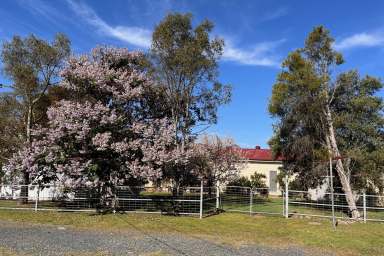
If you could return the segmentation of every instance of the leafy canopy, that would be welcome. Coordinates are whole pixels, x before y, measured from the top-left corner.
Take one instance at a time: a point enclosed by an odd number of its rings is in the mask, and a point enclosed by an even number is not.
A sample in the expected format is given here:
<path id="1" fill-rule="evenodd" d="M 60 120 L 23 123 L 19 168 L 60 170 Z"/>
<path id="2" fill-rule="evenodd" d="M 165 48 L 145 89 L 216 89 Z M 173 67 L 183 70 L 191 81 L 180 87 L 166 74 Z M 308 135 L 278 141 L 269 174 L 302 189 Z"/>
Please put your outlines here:
<path id="1" fill-rule="evenodd" d="M 303 187 L 314 187 L 323 181 L 327 173 L 327 160 L 329 156 L 327 142 L 329 124 L 326 115 L 327 109 L 331 113 L 336 139 L 343 161 L 349 179 L 355 189 L 368 188 L 383 190 L 383 184 L 383 152 L 383 103 L 377 92 L 382 89 L 382 84 L 378 79 L 368 76 L 361 78 L 357 71 L 350 71 L 333 76 L 334 67 L 343 63 L 342 55 L 332 49 L 333 39 L 325 28 L 321 26 L 315 28 L 307 38 L 304 48 L 293 51 L 282 64 L 283 70 L 278 76 L 273 89 L 269 105 L 269 111 L 277 121 L 274 127 L 274 135 L 270 142 L 271 146 L 276 154 L 281 154 L 285 156 L 284 169 L 299 174 L 298 177 Z"/>

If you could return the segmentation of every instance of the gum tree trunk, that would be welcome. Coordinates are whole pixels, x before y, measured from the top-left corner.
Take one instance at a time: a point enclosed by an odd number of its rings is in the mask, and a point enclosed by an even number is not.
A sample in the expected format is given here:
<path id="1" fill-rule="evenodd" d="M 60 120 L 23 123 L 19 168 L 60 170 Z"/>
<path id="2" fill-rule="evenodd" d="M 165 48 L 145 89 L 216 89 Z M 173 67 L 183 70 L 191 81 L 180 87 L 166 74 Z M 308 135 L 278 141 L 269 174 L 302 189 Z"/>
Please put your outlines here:
<path id="1" fill-rule="evenodd" d="M 352 219 L 356 219 L 360 218 L 360 214 L 357 208 L 355 200 L 349 180 L 343 164 L 336 140 L 331 112 L 329 106 L 327 106 L 326 111 L 326 119 L 328 127 L 327 140 L 329 144 L 330 150 L 332 157 L 337 159 L 336 166 L 336 170 L 342 186 L 343 191 L 344 191 L 349 210 L 350 210 Z"/>

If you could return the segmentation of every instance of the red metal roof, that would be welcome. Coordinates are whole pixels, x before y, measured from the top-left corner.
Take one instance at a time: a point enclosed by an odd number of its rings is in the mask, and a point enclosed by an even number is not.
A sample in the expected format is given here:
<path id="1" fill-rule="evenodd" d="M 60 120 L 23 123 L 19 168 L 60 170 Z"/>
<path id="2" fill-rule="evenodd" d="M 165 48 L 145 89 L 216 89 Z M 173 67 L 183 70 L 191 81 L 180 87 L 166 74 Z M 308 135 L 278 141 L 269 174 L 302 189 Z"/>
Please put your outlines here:
<path id="1" fill-rule="evenodd" d="M 246 148 L 241 149 L 241 154 L 244 158 L 248 160 L 267 161 L 282 161 L 283 159 L 282 155 L 275 158 L 274 159 L 271 149 L 262 149 L 258 147 L 257 147 L 253 149 L 244 149 Z"/>

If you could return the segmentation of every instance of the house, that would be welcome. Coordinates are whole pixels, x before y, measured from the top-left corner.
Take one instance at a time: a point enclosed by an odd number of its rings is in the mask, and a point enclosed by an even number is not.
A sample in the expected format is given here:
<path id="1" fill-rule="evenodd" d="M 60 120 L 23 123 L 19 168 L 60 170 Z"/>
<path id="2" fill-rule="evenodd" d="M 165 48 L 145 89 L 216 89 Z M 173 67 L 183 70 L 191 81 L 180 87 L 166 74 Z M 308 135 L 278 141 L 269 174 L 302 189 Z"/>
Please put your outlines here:
<path id="1" fill-rule="evenodd" d="M 244 176 L 249 178 L 256 172 L 262 174 L 266 176 L 265 182 L 269 189 L 269 195 L 281 195 L 280 187 L 277 181 L 277 176 L 279 172 L 279 168 L 282 167 L 282 162 L 283 158 L 281 157 L 274 158 L 271 149 L 262 149 L 259 145 L 254 148 L 242 148 L 241 153 L 242 157 L 246 160 L 245 166 L 240 172 L 240 176 Z"/>

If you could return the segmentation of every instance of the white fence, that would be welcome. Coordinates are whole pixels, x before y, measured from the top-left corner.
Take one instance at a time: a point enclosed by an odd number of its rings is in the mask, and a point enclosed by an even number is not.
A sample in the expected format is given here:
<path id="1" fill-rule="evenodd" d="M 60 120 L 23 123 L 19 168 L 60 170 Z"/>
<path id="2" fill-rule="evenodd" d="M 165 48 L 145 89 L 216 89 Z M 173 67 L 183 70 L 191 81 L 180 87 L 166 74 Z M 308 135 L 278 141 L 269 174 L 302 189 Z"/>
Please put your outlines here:
<path id="1" fill-rule="evenodd" d="M 207 187 L 189 187 L 181 189 L 177 195 L 172 194 L 170 188 L 138 187 L 119 186 L 116 191 L 116 197 L 112 198 L 102 199 L 95 190 L 84 188 L 73 190 L 60 186 L 48 186 L 40 187 L 36 185 L 0 185 L 0 209 L 47 211 L 84 211 L 113 210 L 125 212 L 134 212 L 157 213 L 177 215 L 195 215 L 201 218 L 216 212 L 218 208 L 231 212 L 240 212 L 250 214 L 264 214 L 288 217 L 292 218 L 313 217 L 331 218 L 346 219 L 350 219 L 349 208 L 344 194 L 334 193 L 334 214 L 332 210 L 331 193 L 323 193 L 318 197 L 313 197 L 313 192 L 292 190 L 282 191 L 281 197 L 269 195 L 269 188 L 257 188 L 228 186 L 219 188 Z M 361 194 L 355 196 L 357 208 L 363 221 L 384 221 L 384 196 Z"/>
<path id="2" fill-rule="evenodd" d="M 116 188 L 116 196 L 109 198 L 101 198 L 98 194 L 96 190 L 85 188 L 80 188 L 72 190 L 62 186 L 50 185 L 45 186 L 29 185 L 3 185 L 0 185 L 0 209 L 19 210 L 50 211 L 96 211 L 109 210 L 125 212 L 135 212 L 156 213 L 178 215 L 195 215 L 201 217 L 215 212 L 217 197 L 215 188 L 199 187 L 189 187 L 181 189 L 176 195 L 172 194 L 170 188 L 138 187 L 120 186 Z"/>
<path id="3" fill-rule="evenodd" d="M 264 214 L 281 216 L 293 218 L 310 217 L 333 218 L 332 209 L 331 193 L 323 193 L 321 197 L 314 198 L 312 192 L 291 190 L 286 191 L 282 191 L 281 196 L 273 196 L 269 195 L 269 188 L 256 188 L 229 186 L 223 188 L 220 193 L 221 205 L 223 210 L 230 212 L 239 212 L 251 214 Z M 360 220 L 365 222 L 368 221 L 384 221 L 384 196 L 361 194 L 355 196 L 357 208 L 361 216 Z M 334 215 L 336 219 L 350 219 L 349 208 L 344 194 L 338 193 L 334 193 Z"/>
<path id="4" fill-rule="evenodd" d="M 331 193 L 325 193 L 323 197 L 315 200 L 311 200 L 311 196 L 308 191 L 290 191 L 288 193 L 288 216 L 310 216 L 317 217 L 332 218 L 332 204 Z M 361 194 L 355 195 L 356 207 L 359 212 L 361 220 L 365 222 L 368 221 L 384 221 L 384 196 Z M 344 193 L 334 193 L 334 217 L 337 219 L 349 219 L 350 217 L 349 207 Z"/>
<path id="5" fill-rule="evenodd" d="M 240 212 L 253 214 L 283 215 L 283 198 L 276 196 L 269 196 L 269 188 L 256 188 L 244 187 L 232 186 L 228 186 L 223 188 L 220 192 L 220 194 L 222 209 L 229 212 Z"/>

